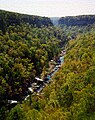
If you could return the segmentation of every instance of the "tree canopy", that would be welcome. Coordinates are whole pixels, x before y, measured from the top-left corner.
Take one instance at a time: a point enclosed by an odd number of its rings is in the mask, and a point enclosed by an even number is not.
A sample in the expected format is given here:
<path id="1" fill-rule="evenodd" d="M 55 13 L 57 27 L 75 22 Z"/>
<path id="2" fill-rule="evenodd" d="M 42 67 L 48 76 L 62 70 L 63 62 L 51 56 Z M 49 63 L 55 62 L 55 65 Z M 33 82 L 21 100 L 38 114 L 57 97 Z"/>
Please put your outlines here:
<path id="1" fill-rule="evenodd" d="M 95 15 L 70 17 L 60 18 L 59 23 L 61 25 L 54 27 L 51 22 L 50 18 L 37 16 L 33 16 L 16 13 L 9 12 L 5 11 L 0 11 L 0 119 L 2 120 L 6 119 L 7 120 L 94 120 L 95 116 L 95 27 L 94 23 Z M 49 61 L 56 58 L 64 47 L 66 54 L 64 57 L 64 62 L 59 70 L 52 78 L 49 85 L 43 89 L 42 93 L 30 95 L 26 101 L 24 101 L 24 96 L 27 95 L 28 88 L 33 81 L 36 76 L 40 76 L 44 72 L 48 71 L 49 67 Z M 20 102 L 16 105 L 12 106 L 8 104 L 8 100 L 16 100 Z"/>

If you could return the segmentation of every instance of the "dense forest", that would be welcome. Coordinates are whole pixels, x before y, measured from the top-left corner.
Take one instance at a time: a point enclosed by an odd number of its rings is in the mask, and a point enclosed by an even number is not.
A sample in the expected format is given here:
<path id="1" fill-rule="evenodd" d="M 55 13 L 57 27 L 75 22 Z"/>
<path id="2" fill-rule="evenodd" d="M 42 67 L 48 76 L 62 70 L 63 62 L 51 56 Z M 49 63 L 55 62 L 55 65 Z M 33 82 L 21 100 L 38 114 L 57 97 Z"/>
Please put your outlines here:
<path id="1" fill-rule="evenodd" d="M 79 16 L 74 16 L 62 17 L 58 20 L 58 24 L 63 24 L 67 26 L 86 26 L 91 24 L 95 24 L 95 15 L 81 15 Z"/>
<path id="2" fill-rule="evenodd" d="M 59 25 L 56 24 L 55 28 L 50 18 L 44 17 L 27 15 L 16 13 L 4 11 L 0 11 L 0 120 L 94 120 L 95 116 L 95 56 L 95 27 L 94 23 L 95 15 L 73 17 L 59 18 Z M 30 84 L 34 81 L 36 76 L 41 76 L 41 74 L 49 72 L 49 61 L 53 59 L 57 59 L 57 57 L 61 52 L 65 48 L 66 54 L 64 57 L 64 63 L 56 74 L 52 77 L 51 81 L 42 91 L 39 95 L 35 94 L 30 94 L 27 100 L 24 100 L 24 96 L 27 95 L 28 88 Z M 13 105 L 9 105 L 8 100 L 15 100 L 19 101 L 18 104 Z M 67 25 L 66 20 L 68 23 Z"/>
<path id="3" fill-rule="evenodd" d="M 65 57 L 65 61 L 61 68 L 52 79 L 52 83 L 43 90 L 43 94 L 38 95 L 40 96 L 35 95 L 31 95 L 28 101 L 24 101 L 22 104 L 18 104 L 18 105 L 11 109 L 11 111 L 7 113 L 7 120 L 15 120 L 15 118 L 21 120 L 94 120 L 95 116 L 95 32 L 93 33 L 89 33 L 85 35 L 82 35 L 75 39 L 76 40 L 71 40 L 66 48 L 67 49 L 67 53 Z"/>
<path id="4" fill-rule="evenodd" d="M 0 64 L 1 68 L 0 69 L 1 85 L 2 87 L 5 86 L 6 92 L 3 94 L 7 94 L 2 96 L 8 97 L 8 90 L 10 95 L 11 96 L 15 97 L 11 94 L 20 93 L 18 92 L 22 93 L 23 89 L 27 88 L 27 86 L 28 82 L 32 82 L 31 81 L 35 75 L 39 75 L 42 71 L 44 67 L 44 69 L 48 67 L 48 61 L 58 54 L 61 49 L 60 50 L 61 43 L 65 43 L 65 40 L 62 41 L 61 37 L 65 37 L 64 36 L 64 34 L 62 35 L 60 29 L 55 29 L 55 28 L 50 26 L 48 27 L 44 26 L 40 26 L 40 28 L 33 26 L 29 25 L 31 24 L 26 24 L 22 22 L 21 23 L 20 25 L 9 25 L 6 29 L 6 31 L 4 35 L 2 28 L 0 32 Z M 5 14 L 9 14 L 11 13 L 7 13 Z M 47 23 L 45 22 L 45 24 L 49 24 Z"/>
<path id="5" fill-rule="evenodd" d="M 10 12 L 0 10 L 0 28 L 4 34 L 6 32 L 6 28 L 12 25 L 16 25 L 15 26 L 23 24 L 28 24 L 36 27 L 47 26 L 52 26 L 53 25 L 50 19 L 46 17 L 35 16 L 31 15 L 22 14 Z"/>
<path id="6" fill-rule="evenodd" d="M 81 15 L 79 16 L 75 16 L 61 17 L 58 21 L 58 26 L 63 29 L 64 33 L 70 41 L 71 38 L 72 39 L 76 38 L 78 35 L 87 33 L 88 32 L 93 31 L 95 28 L 95 15 Z"/>

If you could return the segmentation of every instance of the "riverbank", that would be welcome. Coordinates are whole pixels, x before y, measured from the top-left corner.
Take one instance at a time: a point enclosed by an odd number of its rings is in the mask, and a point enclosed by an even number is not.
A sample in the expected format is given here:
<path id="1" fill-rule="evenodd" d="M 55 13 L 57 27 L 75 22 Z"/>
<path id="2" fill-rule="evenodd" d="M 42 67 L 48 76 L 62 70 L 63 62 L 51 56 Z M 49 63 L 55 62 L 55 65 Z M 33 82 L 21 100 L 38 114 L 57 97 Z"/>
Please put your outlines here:
<path id="1" fill-rule="evenodd" d="M 59 56 L 55 62 L 55 60 L 51 60 L 50 63 L 53 64 L 53 68 L 52 66 L 49 70 L 49 72 L 43 79 L 36 77 L 35 78 L 34 82 L 30 84 L 30 86 L 28 88 L 27 94 L 24 98 L 23 96 L 22 102 L 24 99 L 24 101 L 28 100 L 29 96 L 32 95 L 39 95 L 46 85 L 47 86 L 50 82 L 50 81 L 54 75 L 60 68 L 61 66 L 64 62 L 64 55 L 67 53 L 63 50 L 60 55 L 60 58 Z M 13 102 L 17 100 L 10 100 L 8 101 L 12 101 L 8 103 L 10 104 L 14 104 L 12 103 L 17 104 L 18 102 L 19 101 L 15 102 Z"/>
<path id="2" fill-rule="evenodd" d="M 35 82 L 30 85 L 32 86 L 27 89 L 30 91 L 31 95 L 37 95 L 41 94 L 41 92 L 44 88 L 46 86 L 49 84 L 52 78 L 57 71 L 58 73 L 58 71 L 63 63 L 64 63 L 64 56 L 60 56 L 56 62 L 54 63 L 56 63 L 52 70 L 45 78 L 41 79 L 36 77 L 35 80 Z M 24 100 L 27 100 L 29 97 L 29 93 L 25 98 Z"/>

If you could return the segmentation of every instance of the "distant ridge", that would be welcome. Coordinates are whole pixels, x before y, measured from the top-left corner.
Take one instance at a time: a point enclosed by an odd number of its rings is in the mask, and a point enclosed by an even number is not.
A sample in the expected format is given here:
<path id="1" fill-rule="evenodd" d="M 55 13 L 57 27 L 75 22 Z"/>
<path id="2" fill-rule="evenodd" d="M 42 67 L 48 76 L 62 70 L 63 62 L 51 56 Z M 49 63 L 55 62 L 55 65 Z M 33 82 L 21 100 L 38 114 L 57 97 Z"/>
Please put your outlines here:
<path id="1" fill-rule="evenodd" d="M 46 17 L 37 16 L 33 15 L 22 14 L 13 12 L 3 11 L 5 10 L 0 10 L 0 30 L 2 30 L 4 34 L 5 30 L 3 29 L 7 29 L 5 28 L 11 25 L 19 25 L 23 23 L 25 23 L 26 25 L 26 23 L 37 27 L 46 26 L 53 26 L 52 22 L 51 22 L 50 18 Z"/>
<path id="2" fill-rule="evenodd" d="M 73 16 L 61 17 L 58 21 L 59 26 L 60 25 L 73 26 L 86 26 L 91 24 L 95 24 L 95 15 L 80 15 L 78 16 Z"/>

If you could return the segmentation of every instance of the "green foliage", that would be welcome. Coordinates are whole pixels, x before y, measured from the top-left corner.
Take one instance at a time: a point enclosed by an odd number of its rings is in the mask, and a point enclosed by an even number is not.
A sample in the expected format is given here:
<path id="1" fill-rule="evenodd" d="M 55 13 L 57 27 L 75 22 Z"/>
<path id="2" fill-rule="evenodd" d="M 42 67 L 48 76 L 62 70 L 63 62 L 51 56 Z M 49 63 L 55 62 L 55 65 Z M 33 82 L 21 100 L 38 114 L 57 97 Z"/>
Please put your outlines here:
<path id="1" fill-rule="evenodd" d="M 82 16 L 73 18 L 69 17 L 66 18 L 68 25 L 63 27 L 63 29 L 53 27 L 51 23 L 50 19 L 43 17 L 23 15 L 15 13 L 6 12 L 4 11 L 0 11 L 0 71 L 0 108 L 1 106 L 0 113 L 0 119 L 13 120 L 94 120 L 95 116 L 95 34 L 94 29 L 95 31 L 95 26 L 88 25 L 90 18 L 91 20 L 91 24 L 93 23 L 94 16 L 88 16 L 90 17 Z M 61 48 L 66 44 L 65 48 L 66 48 L 67 53 L 65 57 L 65 62 L 60 69 L 52 79 L 51 84 L 44 88 L 43 94 L 29 96 L 29 98 L 25 103 L 24 101 L 11 109 L 8 108 L 7 99 L 23 100 L 23 96 L 27 94 L 26 92 L 28 87 L 31 83 L 34 80 L 35 76 L 39 76 L 43 73 L 44 74 L 48 68 L 48 64 L 51 59 L 56 58 L 60 52 Z M 69 21 L 73 25 L 69 27 Z M 73 20 L 77 21 L 74 24 L 73 21 Z M 86 23 L 81 21 L 89 21 Z"/>
<path id="2" fill-rule="evenodd" d="M 18 105 L 16 107 L 12 108 L 10 112 L 8 114 L 6 120 L 25 120 L 25 116 L 23 111 L 21 107 Z"/>
<path id="3" fill-rule="evenodd" d="M 73 16 L 61 17 L 58 22 L 59 24 L 63 24 L 69 26 L 86 26 L 90 24 L 95 24 L 95 15 L 81 15 L 79 16 Z"/>
<path id="4" fill-rule="evenodd" d="M 48 17 L 44 17 L 29 15 L 21 14 L 17 13 L 9 12 L 1 10 L 0 11 L 0 28 L 4 34 L 5 34 L 7 27 L 15 25 L 15 26 L 23 24 L 29 24 L 33 26 L 39 27 L 44 26 L 48 26 L 46 27 L 50 26 L 53 26 L 51 21 Z M 16 28 L 15 29 L 16 31 Z"/>
<path id="5" fill-rule="evenodd" d="M 6 110 L 7 110 L 4 106 L 0 108 L 0 119 L 3 120 L 5 119 L 6 115 Z"/>
<path id="6" fill-rule="evenodd" d="M 56 32 L 55 28 L 51 27 L 47 28 L 44 27 L 40 28 L 35 28 L 29 25 L 22 24 L 24 25 L 20 26 L 17 26 L 16 31 L 12 30 L 15 29 L 15 26 L 12 26 L 12 29 L 10 33 L 9 30 L 10 29 L 9 27 L 7 31 L 9 31 L 4 35 L 0 35 L 1 39 L 0 40 L 1 44 L 0 53 L 0 66 L 1 66 L 0 70 L 0 74 L 2 83 L 1 87 L 5 87 L 5 94 L 7 94 L 6 98 L 11 98 L 9 97 L 16 98 L 17 94 L 21 95 L 19 97 L 21 98 L 26 90 L 27 90 L 28 85 L 33 81 L 35 76 L 40 74 L 41 73 L 43 72 L 41 71 L 47 67 L 48 67 L 48 63 L 50 59 L 51 59 L 55 56 L 60 52 L 60 48 L 57 47 L 60 46 L 61 41 L 57 40 L 59 39 L 54 36 L 54 31 Z M 40 35 L 38 39 L 38 37 L 39 33 Z M 21 26 L 21 31 L 20 29 Z M 27 28 L 27 32 L 26 30 Z M 46 34 L 48 35 L 45 35 Z"/>
<path id="7" fill-rule="evenodd" d="M 67 53 L 65 57 L 65 62 L 61 68 L 56 74 L 53 79 L 53 83 L 46 87 L 43 91 L 44 94 L 42 95 L 37 96 L 33 97 L 32 95 L 32 99 L 36 102 L 32 102 L 31 104 L 31 108 L 28 107 L 30 111 L 30 109 L 34 110 L 34 107 L 36 111 L 37 110 L 42 117 L 40 118 L 39 116 L 39 120 L 43 120 L 43 118 L 49 120 L 94 120 L 95 112 L 95 46 L 94 48 L 95 40 L 95 34 L 90 34 L 83 35 L 74 40 L 69 41 L 69 46 L 65 49 L 67 49 Z M 33 114 L 34 115 L 35 114 L 31 112 L 31 114 Z M 44 115 L 43 113 L 44 111 Z"/>
<path id="8" fill-rule="evenodd" d="M 62 38 L 65 36 L 62 32 L 60 28 L 57 28 L 53 27 L 50 19 L 45 17 L 33 16 L 14 13 L 4 11 L 0 11 L 0 105 L 1 109 L 0 116 L 3 116 L 2 118 L 4 117 L 3 115 L 8 112 L 8 110 L 4 111 L 3 107 L 4 105 L 6 109 L 9 109 L 7 105 L 8 105 L 8 100 L 14 99 L 12 100 L 22 101 L 25 95 L 26 97 L 29 85 L 34 81 L 35 76 L 40 76 L 43 72 L 45 73 L 49 66 L 48 64 L 50 60 L 57 56 L 60 53 L 62 44 L 65 43 L 65 39 Z M 8 115 L 7 119 L 22 119 L 22 117 L 20 118 L 19 111 L 20 113 L 21 108 L 17 106 L 12 109 L 11 110 Z M 42 103 L 38 101 L 36 104 L 36 102 L 32 100 L 33 102 L 32 107 L 40 111 L 40 109 L 44 107 L 45 101 L 42 105 Z M 34 109 L 33 113 L 37 114 Z M 31 99 L 29 104 L 30 106 L 31 104 Z M 35 118 L 30 118 L 33 119 Z"/>

